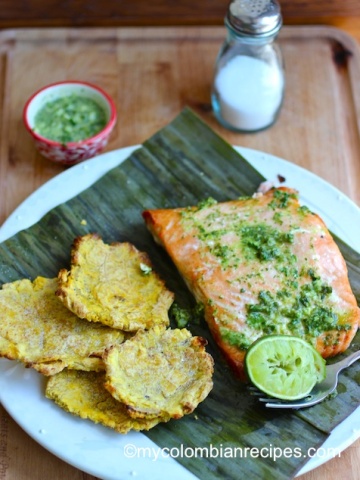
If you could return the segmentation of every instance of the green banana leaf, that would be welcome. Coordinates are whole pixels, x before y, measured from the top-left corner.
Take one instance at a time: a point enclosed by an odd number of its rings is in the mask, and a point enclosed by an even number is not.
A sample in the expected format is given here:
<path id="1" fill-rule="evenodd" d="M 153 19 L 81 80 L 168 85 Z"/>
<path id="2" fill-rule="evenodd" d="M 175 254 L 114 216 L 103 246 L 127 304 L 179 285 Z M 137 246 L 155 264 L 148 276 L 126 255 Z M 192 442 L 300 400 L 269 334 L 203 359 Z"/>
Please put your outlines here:
<path id="1" fill-rule="evenodd" d="M 58 270 L 69 266 L 70 248 L 75 237 L 90 232 L 98 232 L 106 242 L 119 241 L 131 241 L 137 248 L 148 252 L 156 269 L 165 280 L 169 288 L 176 293 L 176 303 L 185 308 L 194 307 L 194 300 L 165 252 L 155 244 L 142 219 L 141 212 L 145 209 L 184 206 L 194 204 L 207 197 L 223 200 L 253 193 L 264 178 L 226 142 L 217 135 L 190 110 L 186 109 L 168 125 L 147 141 L 124 162 L 76 197 L 52 210 L 35 225 L 17 234 L 0 245 L 0 282 L 5 283 L 21 278 L 34 278 L 39 275 L 51 277 L 57 275 Z M 194 322 L 188 326 L 193 333 L 203 335 L 209 342 L 207 349 L 215 359 L 214 387 L 208 398 L 193 413 L 180 420 L 161 424 L 146 433 L 159 447 L 176 448 L 199 453 L 179 456 L 177 460 L 202 480 L 243 478 L 279 480 L 292 478 L 308 459 L 308 449 L 321 446 L 330 432 L 358 406 L 360 365 L 355 363 L 342 375 L 337 395 L 319 405 L 303 411 L 274 411 L 263 407 L 233 375 L 216 347 L 204 321 Z M 351 282 L 358 301 L 360 301 L 360 255 L 337 239 L 348 265 Z M 360 348 L 359 332 L 350 349 Z M 86 226 L 81 223 L 85 218 Z"/>

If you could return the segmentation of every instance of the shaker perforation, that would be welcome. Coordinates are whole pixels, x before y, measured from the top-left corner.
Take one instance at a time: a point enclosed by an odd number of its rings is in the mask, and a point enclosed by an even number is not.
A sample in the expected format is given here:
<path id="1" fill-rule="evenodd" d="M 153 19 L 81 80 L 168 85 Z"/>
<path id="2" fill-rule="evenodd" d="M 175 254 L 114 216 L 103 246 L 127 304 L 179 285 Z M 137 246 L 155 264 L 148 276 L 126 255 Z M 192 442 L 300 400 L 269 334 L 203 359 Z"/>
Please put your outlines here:
<path id="1" fill-rule="evenodd" d="M 268 35 L 277 32 L 281 26 L 282 22 L 282 18 L 280 10 L 280 6 L 277 0 L 234 0 L 230 3 L 226 20 L 229 25 L 238 33 L 246 34 L 259 35 L 257 36 Z"/>
<path id="2" fill-rule="evenodd" d="M 268 7 L 270 0 L 239 0 L 233 2 L 234 10 L 234 14 L 241 15 L 246 15 L 256 17 L 264 13 Z"/>

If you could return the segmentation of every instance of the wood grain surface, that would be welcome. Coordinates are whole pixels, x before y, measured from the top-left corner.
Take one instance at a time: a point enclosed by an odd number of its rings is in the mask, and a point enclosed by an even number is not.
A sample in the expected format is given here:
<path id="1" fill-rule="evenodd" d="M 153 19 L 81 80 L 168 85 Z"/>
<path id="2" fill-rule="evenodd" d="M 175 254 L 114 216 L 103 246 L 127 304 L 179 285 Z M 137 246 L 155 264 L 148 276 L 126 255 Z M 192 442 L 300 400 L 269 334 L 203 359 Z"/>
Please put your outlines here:
<path id="1" fill-rule="evenodd" d="M 214 119 L 210 104 L 210 91 L 215 58 L 225 35 L 223 27 L 48 29 L 3 30 L 0 35 L 0 225 L 27 196 L 49 179 L 65 169 L 39 156 L 23 126 L 21 116 L 24 103 L 31 93 L 45 84 L 64 79 L 82 79 L 98 84 L 112 95 L 118 108 L 119 119 L 107 150 L 140 143 L 175 117 L 184 106 L 190 106 L 222 136 L 231 143 L 269 152 L 309 169 L 334 185 L 360 205 L 360 59 L 359 55 L 360 25 L 357 20 L 339 20 L 356 39 L 339 30 L 326 27 L 285 27 L 279 38 L 285 59 L 287 80 L 285 101 L 278 121 L 272 128 L 256 134 L 236 134 L 223 129 Z M 0 480 L 95 479 L 56 458 L 32 440 L 1 408 L 0 413 Z M 304 476 L 300 480 L 355 480 L 359 480 L 360 446 L 359 440 L 338 457 Z"/>

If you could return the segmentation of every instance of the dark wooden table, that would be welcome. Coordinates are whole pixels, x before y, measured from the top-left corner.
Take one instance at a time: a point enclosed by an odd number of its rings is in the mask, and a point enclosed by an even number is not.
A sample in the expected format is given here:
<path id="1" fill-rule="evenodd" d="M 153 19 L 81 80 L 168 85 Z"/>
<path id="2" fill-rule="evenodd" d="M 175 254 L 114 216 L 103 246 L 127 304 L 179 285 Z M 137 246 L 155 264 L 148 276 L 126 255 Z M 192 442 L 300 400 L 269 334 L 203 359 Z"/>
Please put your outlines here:
<path id="1" fill-rule="evenodd" d="M 51 0 L 0 0 L 0 28 L 33 27 L 71 27 L 92 26 L 187 25 L 221 25 L 229 0 L 178 0 L 159 0 L 155 1 L 143 0 L 69 0 L 65 1 Z M 285 24 L 323 23 L 328 24 L 335 24 L 345 18 L 360 17 L 360 1 L 354 0 L 280 0 Z"/>
<path id="2" fill-rule="evenodd" d="M 70 0 L 60 2 L 56 0 L 0 0 L 0 29 L 34 28 L 35 35 L 41 36 L 41 30 L 45 27 L 92 27 L 165 26 L 181 25 L 188 26 L 206 25 L 215 26 L 223 24 L 223 19 L 229 0 L 185 1 L 161 0 L 156 1 L 142 0 L 123 1 L 117 0 Z M 1 406 L 0 411 L 0 480 L 61 480 L 65 479 L 80 480 L 95 480 L 92 476 L 84 473 L 63 462 L 44 449 L 29 437 L 8 415 Z M 40 185 L 60 172 L 63 168 L 50 164 L 32 152 L 30 164 L 23 159 L 30 144 L 29 138 L 10 132 L 10 139 L 15 147 L 8 150 L 1 144 L 0 159 L 1 224 L 21 201 Z M 360 0 L 304 0 L 281 0 L 285 25 L 318 24 L 332 25 L 340 28 L 352 36 L 360 43 Z M 332 460 L 315 470 L 301 477 L 301 480 L 337 480 L 342 477 L 348 480 L 359 480 L 360 439 L 345 450 L 340 457 Z M 162 126 L 161 121 L 168 120 L 152 114 L 154 106 L 149 100 L 148 111 L 141 112 L 142 126 L 134 122 L 121 130 L 118 139 L 115 135 L 108 148 L 117 148 L 139 142 Z M 8 99 L 0 98 L 0 109 L 9 108 Z M 358 192 L 350 189 L 346 192 L 358 202 Z M 276 142 L 264 134 L 264 149 L 268 141 L 275 147 Z M 240 143 L 222 130 L 220 133 L 234 143 Z M 8 80 L 1 75 L 0 80 L 1 85 Z M 339 181 L 334 174 L 329 180 Z M 0 64 L 0 72 L 4 71 L 5 65 Z M 168 112 L 169 121 L 174 112 Z M 198 92 L 203 97 L 207 92 Z M 314 170 L 320 166 L 314 164 Z M 2 131 L 7 132 L 5 125 Z M 20 104 L 13 107 L 20 108 Z M 106 63 L 105 57 L 102 64 Z"/>

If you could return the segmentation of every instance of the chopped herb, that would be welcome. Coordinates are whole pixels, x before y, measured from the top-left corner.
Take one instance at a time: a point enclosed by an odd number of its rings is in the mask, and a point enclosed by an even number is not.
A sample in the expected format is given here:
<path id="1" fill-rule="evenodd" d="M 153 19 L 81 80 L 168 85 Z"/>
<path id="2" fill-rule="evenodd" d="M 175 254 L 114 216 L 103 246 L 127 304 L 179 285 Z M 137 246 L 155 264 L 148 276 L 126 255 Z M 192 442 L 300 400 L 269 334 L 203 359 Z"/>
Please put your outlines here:
<path id="1" fill-rule="evenodd" d="M 217 257 L 221 258 L 221 263 L 226 267 L 232 255 L 232 252 L 229 246 L 225 245 L 216 244 L 212 249 L 212 253 Z"/>
<path id="2" fill-rule="evenodd" d="M 250 346 L 252 342 L 252 341 L 248 339 L 244 333 L 238 332 L 225 328 L 221 328 L 220 331 L 221 336 L 223 340 L 227 343 L 232 346 L 234 346 L 241 350 L 247 350 Z"/>
<path id="3" fill-rule="evenodd" d="M 290 193 L 286 191 L 275 189 L 273 195 L 273 199 L 269 204 L 270 208 L 277 209 L 275 208 L 280 208 L 284 209 L 288 207 L 290 198 L 291 199 L 296 199 L 297 195 L 294 193 Z"/>
<path id="4" fill-rule="evenodd" d="M 171 307 L 169 311 L 169 315 L 171 319 L 176 323 L 177 328 L 185 328 L 189 323 L 198 324 L 203 319 L 204 313 L 204 305 L 201 303 L 197 303 L 194 307 L 190 309 L 186 309 L 181 307 L 175 302 L 174 302 Z"/>
<path id="5" fill-rule="evenodd" d="M 333 398 L 337 397 L 338 393 L 338 391 L 336 388 L 332 393 L 327 396 L 325 400 L 327 401 L 330 400 L 335 399 Z"/>
<path id="6" fill-rule="evenodd" d="M 174 320 L 175 324 L 176 324 L 177 328 L 184 328 L 187 326 L 191 319 L 191 313 L 189 310 L 182 308 L 176 303 L 174 302 L 171 307 L 169 311 L 169 315 L 172 320 Z"/>
<path id="7" fill-rule="evenodd" d="M 208 207 L 212 206 L 218 203 L 214 198 L 210 197 L 206 199 L 201 201 L 197 204 L 197 210 L 201 210 Z"/>
<path id="8" fill-rule="evenodd" d="M 304 215 L 310 213 L 312 213 L 309 208 L 305 205 L 298 207 L 298 212 L 304 214 Z"/>
<path id="9" fill-rule="evenodd" d="M 273 218 L 274 222 L 280 225 L 284 224 L 283 223 L 282 217 L 282 213 L 277 211 L 277 212 L 274 213 Z"/>
<path id="10" fill-rule="evenodd" d="M 204 305 L 201 303 L 197 303 L 193 309 L 192 310 L 193 315 L 195 322 L 196 323 L 200 323 L 200 320 L 202 320 L 204 316 Z"/>
<path id="11" fill-rule="evenodd" d="M 247 313 L 246 321 L 248 325 L 267 334 L 274 333 L 275 327 L 273 319 L 274 315 L 278 310 L 280 305 L 269 291 L 261 290 L 258 296 L 259 303 L 255 304 L 250 304 L 246 305 Z"/>
<path id="12" fill-rule="evenodd" d="M 265 224 L 258 224 L 256 225 L 248 225 L 243 227 L 241 231 L 242 235 L 242 242 L 246 250 L 260 260 L 266 261 L 282 257 L 283 253 L 283 245 L 288 244 L 293 242 L 294 238 L 293 234 L 289 232 L 283 232 Z"/>
<path id="13" fill-rule="evenodd" d="M 146 264 L 142 263 L 140 263 L 140 269 L 144 275 L 148 275 L 152 272 L 152 268 Z"/>
<path id="14" fill-rule="evenodd" d="M 310 277 L 310 281 L 300 286 L 298 281 L 294 280 L 287 282 L 287 288 L 279 290 L 274 294 L 265 290 L 260 291 L 258 295 L 258 302 L 254 304 L 248 304 L 246 307 L 247 311 L 246 322 L 249 326 L 264 333 L 281 333 L 304 334 L 310 337 L 318 337 L 322 332 L 332 330 L 346 330 L 352 327 L 347 324 L 338 325 L 338 315 L 331 307 L 324 304 L 325 299 L 330 296 L 333 288 L 320 280 L 313 270 L 309 269 L 307 273 Z"/>
<path id="15" fill-rule="evenodd" d="M 302 322 L 305 328 L 305 332 L 311 336 L 316 337 L 320 335 L 323 331 L 327 331 L 333 329 L 336 325 L 338 320 L 338 316 L 331 309 L 317 305 L 312 308 L 308 314 L 302 318 Z"/>

